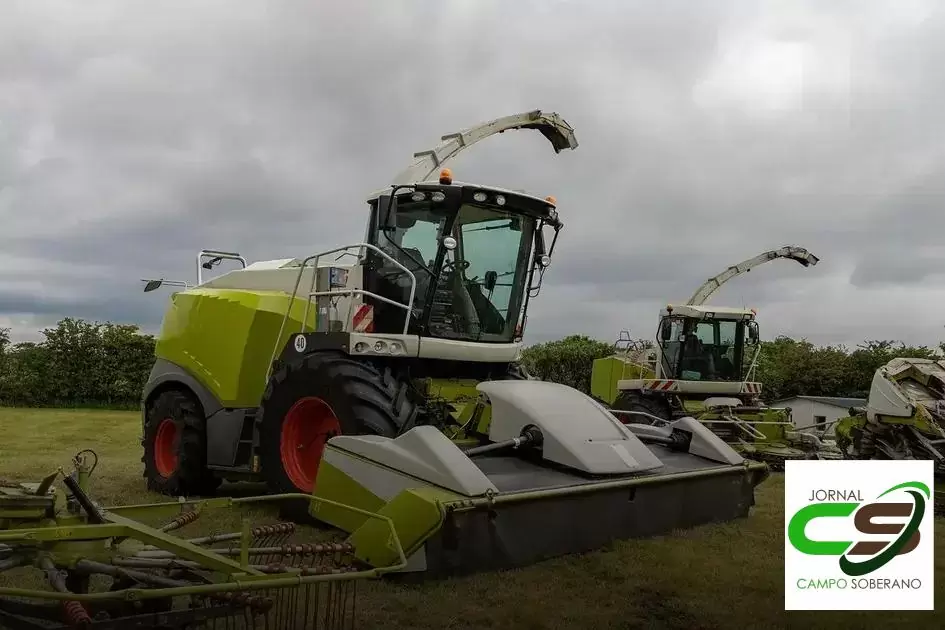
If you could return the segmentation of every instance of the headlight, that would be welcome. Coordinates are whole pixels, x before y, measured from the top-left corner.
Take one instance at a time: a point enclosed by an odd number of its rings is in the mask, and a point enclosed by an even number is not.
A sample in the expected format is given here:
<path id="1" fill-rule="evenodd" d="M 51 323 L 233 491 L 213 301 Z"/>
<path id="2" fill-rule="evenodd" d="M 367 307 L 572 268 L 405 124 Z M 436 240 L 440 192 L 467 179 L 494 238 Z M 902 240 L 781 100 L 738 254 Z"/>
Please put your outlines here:
<path id="1" fill-rule="evenodd" d="M 368 347 L 369 346 L 365 343 L 363 342 L 359 342 L 355 344 L 354 349 L 355 352 L 360 353 L 367 351 Z"/>
<path id="2" fill-rule="evenodd" d="M 404 349 L 402 344 L 396 341 L 392 341 L 390 345 L 390 354 L 398 354 L 402 353 Z"/>
<path id="3" fill-rule="evenodd" d="M 473 197 L 474 200 L 481 203 L 486 201 L 487 199 L 487 195 L 485 192 L 479 191 L 474 194 Z"/>
<path id="4" fill-rule="evenodd" d="M 497 205 L 502 206 L 504 206 L 505 202 L 506 201 L 504 196 L 502 195 L 497 195 L 495 200 Z"/>
<path id="5" fill-rule="evenodd" d="M 550 256 L 546 255 L 544 255 L 539 258 L 539 263 L 542 267 L 546 268 L 550 265 L 551 261 L 551 260 Z"/>
<path id="6" fill-rule="evenodd" d="M 425 193 L 421 192 L 415 192 L 411 195 L 411 199 L 416 202 L 423 201 L 426 197 Z"/>
<path id="7" fill-rule="evenodd" d="M 432 193 L 431 198 L 433 202 L 441 202 L 445 200 L 445 194 L 442 192 L 438 191 Z"/>
<path id="8" fill-rule="evenodd" d="M 383 341 L 377 341 L 374 346 L 374 351 L 377 352 L 384 352 L 387 346 L 387 344 Z"/>

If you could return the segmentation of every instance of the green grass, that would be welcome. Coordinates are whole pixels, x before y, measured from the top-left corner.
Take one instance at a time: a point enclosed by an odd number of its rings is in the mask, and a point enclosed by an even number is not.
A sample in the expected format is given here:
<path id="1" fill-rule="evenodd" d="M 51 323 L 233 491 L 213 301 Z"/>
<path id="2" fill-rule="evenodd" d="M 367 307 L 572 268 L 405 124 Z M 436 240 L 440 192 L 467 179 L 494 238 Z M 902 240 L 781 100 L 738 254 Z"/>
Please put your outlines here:
<path id="1" fill-rule="evenodd" d="M 479 628 L 537 630 L 567 629 L 667 628 L 684 630 L 742 628 L 876 628 L 941 627 L 933 613 L 787 613 L 783 612 L 783 480 L 775 474 L 758 489 L 758 503 L 750 518 L 734 523 L 704 527 L 663 537 L 619 542 L 608 550 L 544 562 L 524 569 L 420 585 L 369 582 L 358 595 L 360 627 L 390 630 Z M 35 481 L 60 466 L 68 468 L 71 457 L 80 449 L 93 448 L 101 458 L 91 486 L 95 499 L 104 504 L 125 504 L 167 499 L 146 492 L 141 474 L 138 413 L 127 412 L 0 408 L 0 479 Z M 936 560 L 936 606 L 945 605 L 945 562 Z M 936 519 L 936 549 L 945 543 L 940 520 Z"/>

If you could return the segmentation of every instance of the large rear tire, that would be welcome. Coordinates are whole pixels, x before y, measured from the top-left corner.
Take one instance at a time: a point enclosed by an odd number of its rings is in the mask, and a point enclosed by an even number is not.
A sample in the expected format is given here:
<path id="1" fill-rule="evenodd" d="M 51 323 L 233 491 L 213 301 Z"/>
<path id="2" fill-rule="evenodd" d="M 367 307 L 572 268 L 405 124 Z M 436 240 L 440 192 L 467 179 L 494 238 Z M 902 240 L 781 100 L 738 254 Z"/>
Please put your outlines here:
<path id="1" fill-rule="evenodd" d="M 381 371 L 367 363 L 354 360 L 342 353 L 326 352 L 309 355 L 300 362 L 285 365 L 271 377 L 260 407 L 260 462 L 264 479 L 272 492 L 312 494 L 326 441 L 335 435 L 376 435 L 395 438 L 402 426 L 412 423 L 417 414 L 417 406 L 409 395 L 407 384 L 397 380 L 389 369 Z"/>
<path id="2" fill-rule="evenodd" d="M 641 412 L 649 415 L 633 414 L 617 414 L 623 423 L 649 424 L 650 425 L 659 424 L 651 415 L 669 422 L 672 416 L 669 406 L 662 401 L 644 397 L 634 391 L 621 391 L 613 403 L 613 409 L 625 411 Z"/>
<path id="3" fill-rule="evenodd" d="M 149 490 L 172 496 L 203 496 L 213 494 L 221 482 L 206 467 L 207 453 L 204 419 L 193 399 L 185 393 L 177 390 L 169 390 L 160 394 L 148 407 L 142 443 L 144 451 L 142 460 Z"/>

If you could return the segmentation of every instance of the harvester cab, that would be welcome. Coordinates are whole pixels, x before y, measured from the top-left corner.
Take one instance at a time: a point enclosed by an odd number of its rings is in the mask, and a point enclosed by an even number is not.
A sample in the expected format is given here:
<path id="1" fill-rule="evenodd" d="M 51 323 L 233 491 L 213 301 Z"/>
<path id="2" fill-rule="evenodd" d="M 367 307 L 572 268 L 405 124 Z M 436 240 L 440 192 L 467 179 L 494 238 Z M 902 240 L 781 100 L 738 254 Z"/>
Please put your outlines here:
<path id="1" fill-rule="evenodd" d="M 450 358 L 471 350 L 470 360 L 507 363 L 516 359 L 529 297 L 537 291 L 562 226 L 552 196 L 543 199 L 512 191 L 453 181 L 451 170 L 443 168 L 437 181 L 396 185 L 369 200 L 371 208 L 369 231 L 357 263 L 328 281 L 329 290 L 315 295 L 320 322 L 317 332 L 345 332 L 380 336 L 385 348 L 400 347 L 407 356 L 425 358 Z M 354 339 L 353 344 L 370 354 L 378 341 Z M 317 267 L 320 273 L 331 274 L 334 267 Z M 343 307 L 338 298 L 350 298 Z M 546 232 L 553 236 L 547 244 Z"/>
<path id="2" fill-rule="evenodd" d="M 755 310 L 720 307 L 709 307 L 669 304 L 660 314 L 658 343 L 659 352 L 655 378 L 701 382 L 709 381 L 739 384 L 714 393 L 742 394 L 741 384 L 754 367 L 760 338 Z M 746 364 L 746 352 L 754 349 L 750 364 Z"/>
<path id="3" fill-rule="evenodd" d="M 556 114 L 534 111 L 498 119 L 445 137 L 436 149 L 415 154 L 416 161 L 386 189 L 368 196 L 369 218 L 364 241 L 299 259 L 256 262 L 173 294 L 156 347 L 157 360 L 144 393 L 143 436 L 145 474 L 152 489 L 173 495 L 214 491 L 221 480 L 261 480 L 274 494 L 311 497 L 297 503 L 293 517 L 313 517 L 347 532 L 362 561 L 372 566 L 389 564 L 388 534 L 362 515 L 375 512 L 391 519 L 403 539 L 411 569 L 450 573 L 527 563 L 549 556 L 592 549 L 619 538 L 746 516 L 766 467 L 749 463 L 693 418 L 679 418 L 665 427 L 626 425 L 590 397 L 568 386 L 531 379 L 519 364 L 528 301 L 537 293 L 562 226 L 554 198 L 457 181 L 443 162 L 482 139 L 512 129 L 538 129 L 558 152 L 578 146 L 572 128 Z M 341 504 L 361 509 L 361 516 L 331 506 Z M 590 523 L 584 517 L 589 510 L 600 516 Z"/>

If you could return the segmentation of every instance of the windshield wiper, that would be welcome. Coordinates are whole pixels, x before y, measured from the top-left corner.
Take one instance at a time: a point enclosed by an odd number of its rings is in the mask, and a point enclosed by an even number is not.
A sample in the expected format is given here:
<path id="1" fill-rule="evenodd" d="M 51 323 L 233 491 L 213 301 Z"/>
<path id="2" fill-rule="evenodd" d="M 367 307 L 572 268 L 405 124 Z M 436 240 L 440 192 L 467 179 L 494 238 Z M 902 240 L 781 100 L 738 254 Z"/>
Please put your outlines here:
<path id="1" fill-rule="evenodd" d="M 489 226 L 477 228 L 473 228 L 465 231 L 467 232 L 484 231 L 499 229 L 507 229 L 512 228 L 513 222 L 511 221 L 507 224 L 503 225 Z"/>

